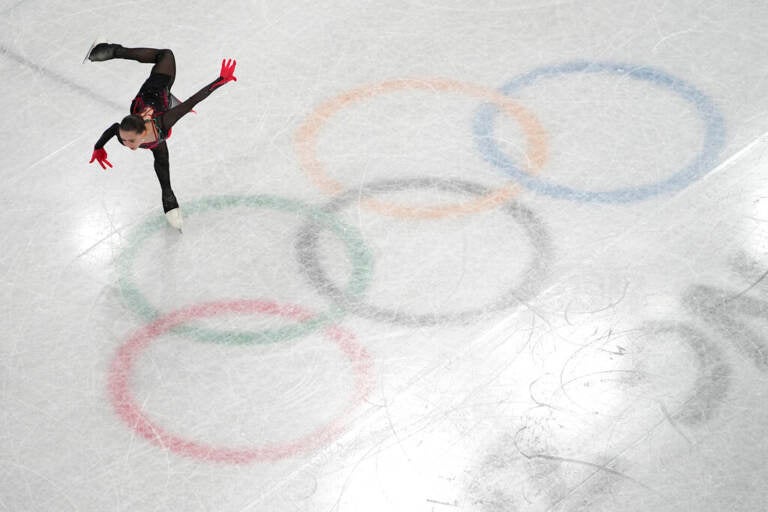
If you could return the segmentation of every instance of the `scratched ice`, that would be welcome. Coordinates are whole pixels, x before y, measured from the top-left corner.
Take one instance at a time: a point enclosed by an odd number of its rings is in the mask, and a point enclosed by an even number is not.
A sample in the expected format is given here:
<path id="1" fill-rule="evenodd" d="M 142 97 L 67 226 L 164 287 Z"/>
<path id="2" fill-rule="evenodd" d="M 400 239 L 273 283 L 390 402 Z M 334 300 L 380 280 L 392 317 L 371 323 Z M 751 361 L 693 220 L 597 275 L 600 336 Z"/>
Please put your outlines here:
<path id="1" fill-rule="evenodd" d="M 518 511 L 756 511 L 765 509 L 768 447 L 768 198 L 768 100 L 764 92 L 767 8 L 757 3 L 636 1 L 522 2 L 219 2 L 214 9 L 182 2 L 99 5 L 80 0 L 59 5 L 10 0 L 0 7 L 2 221 L 0 347 L 0 510 L 15 511 Z M 96 32 L 127 46 L 169 47 L 176 53 L 178 72 L 173 92 L 183 99 L 214 78 L 223 57 L 238 59 L 237 81 L 217 91 L 177 125 L 169 142 L 172 182 L 186 219 L 183 235 L 166 226 L 150 153 L 126 151 L 113 141 L 106 148 L 114 168 L 107 171 L 86 163 L 102 130 L 122 117 L 150 66 L 128 61 L 80 64 Z"/>

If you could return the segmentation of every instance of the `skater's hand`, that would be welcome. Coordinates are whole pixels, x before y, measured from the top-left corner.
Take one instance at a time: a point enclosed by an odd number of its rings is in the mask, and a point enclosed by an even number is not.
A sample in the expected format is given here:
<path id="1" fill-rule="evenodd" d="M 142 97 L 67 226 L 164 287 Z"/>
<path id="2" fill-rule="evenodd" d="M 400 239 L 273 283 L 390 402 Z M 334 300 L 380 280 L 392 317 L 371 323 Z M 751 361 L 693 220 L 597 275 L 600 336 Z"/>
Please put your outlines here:
<path id="1" fill-rule="evenodd" d="M 237 79 L 234 75 L 236 64 L 236 60 L 228 59 L 224 59 L 222 62 L 219 79 L 211 87 L 213 90 L 231 81 L 236 81 Z"/>
<path id="2" fill-rule="evenodd" d="M 95 159 L 101 166 L 105 171 L 108 165 L 112 169 L 112 165 L 107 159 L 107 153 L 105 149 L 101 148 L 96 148 L 98 149 L 94 149 L 92 156 L 89 163 L 93 163 Z"/>

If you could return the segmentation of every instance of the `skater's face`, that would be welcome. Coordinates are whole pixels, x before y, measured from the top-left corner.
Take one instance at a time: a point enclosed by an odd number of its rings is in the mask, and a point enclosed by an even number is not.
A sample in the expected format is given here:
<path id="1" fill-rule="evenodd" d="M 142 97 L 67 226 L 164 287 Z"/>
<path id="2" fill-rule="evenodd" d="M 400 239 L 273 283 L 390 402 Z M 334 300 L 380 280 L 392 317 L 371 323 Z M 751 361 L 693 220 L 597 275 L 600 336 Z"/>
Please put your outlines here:
<path id="1" fill-rule="evenodd" d="M 124 145 L 132 150 L 136 150 L 144 141 L 144 136 L 147 132 L 141 133 L 141 134 L 135 131 L 127 131 L 120 129 L 119 131 L 119 135 L 122 140 Z"/>

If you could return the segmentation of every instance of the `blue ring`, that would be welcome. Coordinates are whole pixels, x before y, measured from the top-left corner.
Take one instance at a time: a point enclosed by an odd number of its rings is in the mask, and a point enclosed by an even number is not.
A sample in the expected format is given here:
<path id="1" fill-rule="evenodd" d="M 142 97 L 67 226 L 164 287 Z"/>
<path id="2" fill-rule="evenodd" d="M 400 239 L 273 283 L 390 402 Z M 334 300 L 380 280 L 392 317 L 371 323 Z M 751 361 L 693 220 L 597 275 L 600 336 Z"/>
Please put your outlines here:
<path id="1" fill-rule="evenodd" d="M 583 191 L 549 182 L 523 171 L 503 153 L 493 138 L 494 119 L 498 109 L 488 103 L 482 106 L 474 119 L 473 130 L 475 141 L 484 158 L 504 171 L 529 190 L 552 197 L 583 202 L 624 203 L 643 200 L 664 193 L 669 193 L 681 190 L 710 171 L 716 163 L 725 141 L 725 125 L 723 117 L 710 98 L 690 84 L 655 68 L 610 62 L 574 61 L 559 65 L 538 68 L 514 79 L 499 90 L 504 94 L 509 95 L 542 79 L 574 73 L 607 73 L 620 75 L 647 82 L 667 88 L 695 106 L 706 126 L 706 131 L 701 151 L 690 163 L 665 180 L 645 185 L 602 191 Z"/>

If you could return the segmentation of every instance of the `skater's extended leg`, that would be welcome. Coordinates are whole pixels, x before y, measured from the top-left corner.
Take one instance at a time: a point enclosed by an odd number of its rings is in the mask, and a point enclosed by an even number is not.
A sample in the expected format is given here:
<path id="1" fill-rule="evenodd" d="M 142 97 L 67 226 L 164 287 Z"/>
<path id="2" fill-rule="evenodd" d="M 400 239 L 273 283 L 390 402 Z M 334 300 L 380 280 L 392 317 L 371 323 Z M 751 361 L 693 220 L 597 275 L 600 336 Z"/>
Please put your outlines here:
<path id="1" fill-rule="evenodd" d="M 137 61 L 143 63 L 151 63 L 155 64 L 150 73 L 160 73 L 175 77 L 176 72 L 175 59 L 172 51 L 168 49 L 140 48 L 126 48 L 118 44 L 100 43 L 91 50 L 88 58 L 92 61 L 102 61 L 117 58 Z"/>
<path id="2" fill-rule="evenodd" d="M 118 45 L 114 53 L 114 57 L 124 59 L 137 61 L 143 63 L 155 63 L 150 73 L 160 73 L 175 77 L 176 72 L 175 59 L 173 52 L 168 49 L 138 48 L 125 48 Z"/>

